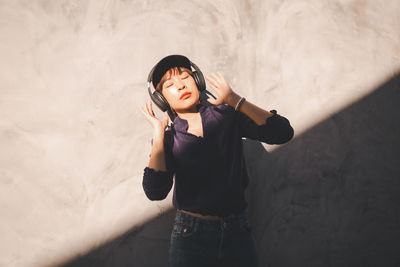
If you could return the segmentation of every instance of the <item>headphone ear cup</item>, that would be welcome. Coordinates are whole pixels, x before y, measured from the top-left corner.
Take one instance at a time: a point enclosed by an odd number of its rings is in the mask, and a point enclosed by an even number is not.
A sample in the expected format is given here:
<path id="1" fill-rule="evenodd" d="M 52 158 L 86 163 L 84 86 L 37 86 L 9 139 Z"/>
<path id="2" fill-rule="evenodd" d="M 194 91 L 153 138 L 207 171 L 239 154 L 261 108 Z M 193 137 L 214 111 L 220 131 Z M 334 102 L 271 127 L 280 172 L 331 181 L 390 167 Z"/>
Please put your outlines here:
<path id="1" fill-rule="evenodd" d="M 200 92 L 204 91 L 206 89 L 206 85 L 204 77 L 202 73 L 197 71 L 193 71 L 192 74 L 192 76 L 194 79 L 198 89 Z"/>
<path id="2" fill-rule="evenodd" d="M 162 112 L 164 112 L 170 109 L 170 107 L 168 103 L 161 93 L 157 91 L 154 91 L 152 95 L 152 99 L 155 104 L 159 107 Z"/>

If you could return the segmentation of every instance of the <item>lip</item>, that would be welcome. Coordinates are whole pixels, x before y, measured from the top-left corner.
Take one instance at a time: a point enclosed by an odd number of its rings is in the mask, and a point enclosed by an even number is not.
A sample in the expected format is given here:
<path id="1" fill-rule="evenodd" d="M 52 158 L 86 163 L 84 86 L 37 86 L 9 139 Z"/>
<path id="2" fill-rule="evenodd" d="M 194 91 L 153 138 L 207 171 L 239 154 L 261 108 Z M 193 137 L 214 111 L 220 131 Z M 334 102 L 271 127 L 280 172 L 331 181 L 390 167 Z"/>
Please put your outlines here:
<path id="1" fill-rule="evenodd" d="M 180 97 L 180 99 L 184 99 L 188 97 L 185 96 L 189 96 L 192 94 L 189 92 L 184 92 Z"/>

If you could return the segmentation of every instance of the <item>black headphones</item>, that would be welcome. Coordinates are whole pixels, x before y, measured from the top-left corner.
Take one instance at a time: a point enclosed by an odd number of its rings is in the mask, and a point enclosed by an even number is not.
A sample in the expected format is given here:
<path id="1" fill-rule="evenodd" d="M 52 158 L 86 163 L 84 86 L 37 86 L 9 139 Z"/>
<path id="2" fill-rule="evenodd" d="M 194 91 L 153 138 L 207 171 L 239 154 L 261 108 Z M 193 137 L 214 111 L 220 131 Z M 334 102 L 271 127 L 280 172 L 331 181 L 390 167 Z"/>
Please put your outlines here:
<path id="1" fill-rule="evenodd" d="M 161 93 L 156 90 L 151 94 L 151 88 L 152 78 L 154 70 L 157 65 L 155 65 L 150 72 L 148 76 L 147 83 L 148 91 L 152 101 L 158 106 L 160 110 L 164 112 L 167 111 L 172 123 L 177 115 L 171 108 L 167 101 Z M 204 93 L 209 93 L 215 100 L 216 97 L 206 90 L 206 83 L 203 75 L 200 69 L 193 62 L 189 60 L 191 66 L 196 70 L 192 71 L 192 76 L 200 93 L 200 102 L 205 100 L 209 97 Z"/>

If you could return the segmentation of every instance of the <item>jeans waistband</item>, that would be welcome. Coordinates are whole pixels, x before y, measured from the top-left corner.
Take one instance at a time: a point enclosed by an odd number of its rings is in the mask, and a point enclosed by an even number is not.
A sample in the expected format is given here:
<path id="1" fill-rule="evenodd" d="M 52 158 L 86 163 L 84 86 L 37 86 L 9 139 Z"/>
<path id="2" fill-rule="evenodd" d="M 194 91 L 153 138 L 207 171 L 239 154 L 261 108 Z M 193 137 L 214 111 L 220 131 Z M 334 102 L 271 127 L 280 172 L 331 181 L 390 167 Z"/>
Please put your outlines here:
<path id="1" fill-rule="evenodd" d="M 244 220 L 247 218 L 247 214 L 246 209 L 245 209 L 238 213 L 236 213 L 234 217 L 230 218 L 227 217 L 229 216 L 220 216 L 220 219 L 211 219 L 203 218 L 186 213 L 178 209 L 176 213 L 175 221 L 186 222 L 184 223 L 194 224 L 195 222 L 199 222 L 207 224 L 220 224 L 221 222 L 232 223 L 233 223 Z"/>

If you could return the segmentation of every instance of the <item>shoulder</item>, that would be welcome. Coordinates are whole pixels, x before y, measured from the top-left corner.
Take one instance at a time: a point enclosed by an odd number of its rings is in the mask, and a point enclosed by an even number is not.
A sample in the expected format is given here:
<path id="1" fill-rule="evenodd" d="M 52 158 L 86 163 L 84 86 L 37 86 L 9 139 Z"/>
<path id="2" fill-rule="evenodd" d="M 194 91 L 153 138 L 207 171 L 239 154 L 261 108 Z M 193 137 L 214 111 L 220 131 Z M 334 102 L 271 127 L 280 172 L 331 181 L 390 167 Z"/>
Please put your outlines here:
<path id="1" fill-rule="evenodd" d="M 225 104 L 221 104 L 219 105 L 214 105 L 207 107 L 208 111 L 207 112 L 206 111 L 207 115 L 206 117 L 210 120 L 221 122 L 229 122 L 234 120 L 234 119 L 237 115 L 235 111 L 231 106 Z"/>
<path id="2" fill-rule="evenodd" d="M 235 112 L 234 108 L 226 104 L 221 104 L 219 105 L 214 105 L 212 106 L 213 110 L 218 111 L 216 112 L 231 114 L 235 113 Z"/>
<path id="3" fill-rule="evenodd" d="M 216 105 L 213 107 L 215 116 L 218 117 L 225 119 L 223 120 L 230 119 L 228 120 L 234 119 L 237 115 L 237 113 L 234 108 L 226 104 L 219 104 L 221 105 Z"/>

